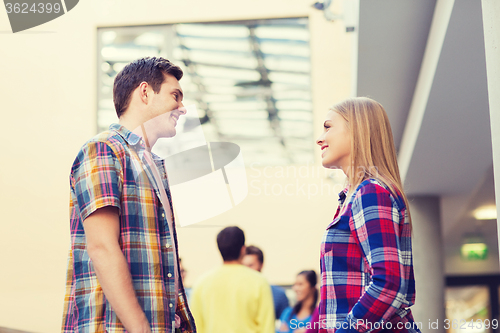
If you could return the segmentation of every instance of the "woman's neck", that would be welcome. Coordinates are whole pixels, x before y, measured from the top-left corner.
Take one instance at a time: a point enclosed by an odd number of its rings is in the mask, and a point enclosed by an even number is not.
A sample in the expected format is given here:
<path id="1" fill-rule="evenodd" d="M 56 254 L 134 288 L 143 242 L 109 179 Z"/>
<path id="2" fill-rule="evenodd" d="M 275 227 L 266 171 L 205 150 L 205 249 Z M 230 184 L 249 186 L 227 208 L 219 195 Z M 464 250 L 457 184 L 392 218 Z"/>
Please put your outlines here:
<path id="1" fill-rule="evenodd" d="M 302 301 L 301 307 L 297 314 L 297 318 L 300 319 L 306 318 L 312 314 L 311 308 L 312 308 L 314 300 L 314 296 L 310 296 L 308 297 Z"/>

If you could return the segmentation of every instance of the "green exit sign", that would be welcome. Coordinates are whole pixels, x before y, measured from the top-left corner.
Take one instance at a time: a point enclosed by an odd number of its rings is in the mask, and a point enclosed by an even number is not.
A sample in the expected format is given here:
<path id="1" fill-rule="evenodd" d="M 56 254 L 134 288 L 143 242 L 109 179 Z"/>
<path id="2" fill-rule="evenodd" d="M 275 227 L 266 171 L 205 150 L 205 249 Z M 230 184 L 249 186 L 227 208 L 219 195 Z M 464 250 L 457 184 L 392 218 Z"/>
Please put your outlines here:
<path id="1" fill-rule="evenodd" d="M 485 260 L 487 257 L 488 252 L 488 248 L 486 244 L 484 243 L 466 243 L 462 245 L 461 250 L 461 254 L 464 259 L 473 261 L 474 260 Z"/>

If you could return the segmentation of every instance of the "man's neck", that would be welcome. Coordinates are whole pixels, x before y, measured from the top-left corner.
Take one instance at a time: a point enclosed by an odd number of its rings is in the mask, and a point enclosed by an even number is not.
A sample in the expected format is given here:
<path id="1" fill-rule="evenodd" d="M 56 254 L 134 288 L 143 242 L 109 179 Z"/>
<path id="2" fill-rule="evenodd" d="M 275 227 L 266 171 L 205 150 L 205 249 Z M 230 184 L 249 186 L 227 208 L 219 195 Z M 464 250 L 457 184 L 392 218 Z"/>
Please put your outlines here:
<path id="1" fill-rule="evenodd" d="M 240 260 L 231 260 L 229 261 L 224 261 L 223 264 L 226 265 L 240 265 L 242 264 Z"/>
<path id="2" fill-rule="evenodd" d="M 147 124 L 146 124 L 128 119 L 123 116 L 119 120 L 119 124 L 123 126 L 135 134 L 143 139 L 146 146 L 148 150 L 151 150 L 157 140 L 157 138 L 153 131 L 149 130 Z"/>

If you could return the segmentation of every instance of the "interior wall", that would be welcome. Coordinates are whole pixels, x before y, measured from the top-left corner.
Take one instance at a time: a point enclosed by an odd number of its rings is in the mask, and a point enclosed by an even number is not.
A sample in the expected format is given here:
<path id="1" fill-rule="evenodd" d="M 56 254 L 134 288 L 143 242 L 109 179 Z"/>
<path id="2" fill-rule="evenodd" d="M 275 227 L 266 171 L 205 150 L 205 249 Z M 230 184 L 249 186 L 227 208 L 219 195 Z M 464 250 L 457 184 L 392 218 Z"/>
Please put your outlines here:
<path id="1" fill-rule="evenodd" d="M 35 332 L 58 332 L 60 325 L 63 301 L 67 253 L 69 247 L 68 180 L 69 170 L 78 150 L 86 140 L 96 134 L 96 27 L 112 26 L 290 17 L 310 17 L 312 85 L 314 111 L 315 137 L 321 130 L 322 122 L 328 106 L 350 96 L 351 79 L 350 74 L 350 38 L 341 22 L 327 22 L 321 13 L 312 9 L 310 0 L 256 0 L 249 2 L 237 2 L 226 0 L 198 1 L 194 0 L 176 1 L 87 0 L 79 2 L 73 10 L 57 19 L 24 32 L 12 34 L 6 13 L 0 10 L 0 97 L 0 108 L 3 122 L 0 146 L 4 156 L 0 168 L 0 204 L 2 216 L 0 224 L 0 326 Z M 319 272 L 319 245 L 322 233 L 335 211 L 340 178 L 330 180 L 324 175 L 305 174 L 305 170 L 323 169 L 317 164 L 304 169 L 302 176 L 268 177 L 257 168 L 246 170 L 250 186 L 248 198 L 234 209 L 197 226 L 179 229 L 180 250 L 188 273 L 187 284 L 191 284 L 201 273 L 221 263 L 215 245 L 215 235 L 225 225 L 239 225 L 246 231 L 248 242 L 262 247 L 266 253 L 265 275 L 271 283 L 291 284 L 298 270 L 314 268 Z M 275 184 L 275 194 L 265 195 L 264 181 Z M 290 185 L 293 195 L 279 194 L 277 189 Z M 318 185 L 316 192 L 310 184 Z M 318 149 L 316 163 L 320 162 Z"/>

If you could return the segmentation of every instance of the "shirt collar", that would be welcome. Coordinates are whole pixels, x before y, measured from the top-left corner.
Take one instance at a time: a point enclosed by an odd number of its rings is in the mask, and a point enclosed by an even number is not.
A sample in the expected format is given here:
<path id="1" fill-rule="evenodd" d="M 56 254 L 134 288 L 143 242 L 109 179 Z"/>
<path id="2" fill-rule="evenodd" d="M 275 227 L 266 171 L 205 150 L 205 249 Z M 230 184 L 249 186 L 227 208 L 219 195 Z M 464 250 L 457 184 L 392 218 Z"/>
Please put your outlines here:
<path id="1" fill-rule="evenodd" d="M 339 203 L 342 204 L 345 200 L 350 186 L 348 186 L 342 190 L 339 194 Z"/>
<path id="2" fill-rule="evenodd" d="M 132 146 L 137 146 L 136 149 L 138 149 L 139 156 L 140 156 L 142 160 L 142 153 L 146 148 L 143 139 L 139 136 L 135 134 L 123 126 L 116 123 L 114 123 L 109 126 L 109 130 L 115 131 L 121 136 L 122 136 L 127 143 Z M 151 153 L 152 157 L 155 162 L 164 160 L 161 157 L 152 152 Z"/>
<path id="3" fill-rule="evenodd" d="M 145 146 L 143 142 L 142 138 L 132 132 L 120 124 L 114 123 L 110 125 L 109 129 L 113 131 L 115 131 L 121 136 L 122 136 L 127 143 L 132 146 L 139 144 L 142 149 L 145 149 Z"/>

